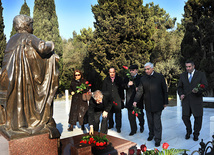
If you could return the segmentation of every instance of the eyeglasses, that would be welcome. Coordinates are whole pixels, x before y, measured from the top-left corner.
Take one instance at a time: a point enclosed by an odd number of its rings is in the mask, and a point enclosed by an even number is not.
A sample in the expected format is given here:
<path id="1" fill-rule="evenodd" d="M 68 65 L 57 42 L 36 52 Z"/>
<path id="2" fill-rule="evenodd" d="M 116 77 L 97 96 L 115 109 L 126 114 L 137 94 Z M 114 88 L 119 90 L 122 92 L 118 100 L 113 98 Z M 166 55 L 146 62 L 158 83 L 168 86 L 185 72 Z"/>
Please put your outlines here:
<path id="1" fill-rule="evenodd" d="M 75 76 L 81 76 L 81 74 L 75 74 Z"/>

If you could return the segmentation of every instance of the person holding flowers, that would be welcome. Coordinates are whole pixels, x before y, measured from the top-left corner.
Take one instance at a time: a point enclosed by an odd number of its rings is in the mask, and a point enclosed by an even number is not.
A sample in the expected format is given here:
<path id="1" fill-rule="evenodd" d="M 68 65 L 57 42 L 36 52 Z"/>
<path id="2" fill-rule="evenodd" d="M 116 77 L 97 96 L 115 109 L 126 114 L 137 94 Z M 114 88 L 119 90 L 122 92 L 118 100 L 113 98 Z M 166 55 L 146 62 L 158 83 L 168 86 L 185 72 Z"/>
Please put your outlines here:
<path id="1" fill-rule="evenodd" d="M 163 109 L 167 106 L 168 102 L 168 95 L 166 83 L 163 75 L 154 71 L 153 63 L 149 62 L 144 65 L 144 67 L 146 75 L 142 76 L 138 89 L 136 93 L 133 105 L 136 107 L 140 100 L 143 94 L 143 99 L 145 102 L 145 107 L 147 119 L 149 130 L 149 136 L 146 140 L 151 141 L 154 137 L 155 141 L 155 145 L 156 147 L 160 146 L 161 138 L 162 140 L 162 131 L 161 114 Z"/>
<path id="2" fill-rule="evenodd" d="M 82 130 L 85 130 L 84 125 L 88 123 L 88 118 L 87 114 L 88 106 L 87 101 L 84 101 L 82 97 L 84 93 L 90 93 L 89 90 L 89 86 L 90 86 L 89 82 L 84 79 L 80 70 L 75 70 L 73 74 L 74 80 L 71 81 L 70 89 L 69 90 L 72 96 L 71 106 L 70 108 L 69 119 L 68 124 L 69 122 L 70 126 L 68 129 L 68 131 L 73 131 L 73 126 L 76 125 L 76 122 L 79 122 L 80 125 Z"/>
<path id="3" fill-rule="evenodd" d="M 193 140 L 196 141 L 198 140 L 198 136 L 199 136 L 202 125 L 203 107 L 203 92 L 207 89 L 208 83 L 205 75 L 202 71 L 195 70 L 195 66 L 193 61 L 186 61 L 185 63 L 186 71 L 180 75 L 180 77 L 178 85 L 178 95 L 179 95 L 182 102 L 182 119 L 186 127 L 186 132 L 185 139 L 189 139 L 191 134 L 192 134 L 192 127 L 190 119 L 190 118 L 193 113 L 194 119 L 194 129 L 193 136 L 194 134 Z"/>
<path id="4" fill-rule="evenodd" d="M 137 106 L 137 107 L 139 110 L 140 111 L 136 113 L 135 110 L 133 113 L 134 108 L 133 106 L 134 98 L 140 82 L 141 77 L 138 73 L 138 66 L 136 65 L 131 65 L 129 68 L 125 66 L 123 68 L 127 70 L 129 69 L 130 75 L 130 76 L 127 75 L 124 80 L 124 87 L 126 91 L 126 107 L 128 111 L 128 117 L 131 129 L 131 131 L 129 135 L 130 136 L 134 135 L 137 131 L 136 117 L 138 118 L 140 127 L 140 132 L 142 133 L 144 130 L 144 119 L 143 106 L 144 108 L 142 97 L 141 98 L 138 103 Z"/>

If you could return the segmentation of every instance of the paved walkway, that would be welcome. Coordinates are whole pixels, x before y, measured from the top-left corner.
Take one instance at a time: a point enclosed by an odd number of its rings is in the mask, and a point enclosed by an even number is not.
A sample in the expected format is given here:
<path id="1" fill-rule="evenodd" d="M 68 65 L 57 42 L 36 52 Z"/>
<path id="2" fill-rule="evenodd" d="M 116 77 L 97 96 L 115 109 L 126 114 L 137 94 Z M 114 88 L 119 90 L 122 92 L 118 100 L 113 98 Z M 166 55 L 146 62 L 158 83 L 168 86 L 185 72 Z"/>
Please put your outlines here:
<path id="1" fill-rule="evenodd" d="M 162 121 L 163 129 L 161 146 L 156 149 L 162 150 L 162 143 L 166 142 L 169 144 L 169 148 L 175 148 L 186 149 L 191 150 L 186 153 L 191 154 L 194 150 L 198 150 L 201 139 L 203 139 L 205 143 L 213 139 L 212 138 L 210 132 L 210 117 L 214 115 L 214 108 L 204 108 L 204 112 L 203 123 L 201 133 L 197 142 L 193 141 L 193 134 L 189 140 L 185 140 L 185 133 L 186 135 L 185 127 L 182 121 L 181 116 L 182 110 L 181 112 L 181 107 L 172 106 L 174 107 L 167 107 L 163 110 L 162 115 Z M 154 140 L 150 142 L 146 140 L 148 136 L 148 132 L 147 120 L 145 120 L 145 129 L 143 133 L 140 133 L 139 128 L 136 134 L 132 136 L 129 136 L 130 130 L 130 126 L 129 124 L 127 110 L 123 108 L 122 113 L 122 124 L 121 133 L 117 133 L 115 128 L 108 130 L 108 134 L 117 137 L 132 141 L 136 143 L 138 148 L 140 148 L 141 144 L 146 144 L 147 148 L 151 149 L 155 148 L 154 144 L 155 144 Z M 68 103 L 67 105 L 65 101 L 54 101 L 54 117 L 57 124 L 57 128 L 61 133 L 61 139 L 72 136 L 78 135 L 84 133 L 81 129 L 80 125 L 75 126 L 74 131 L 70 132 L 67 131 L 68 125 L 68 115 L 70 108 Z M 89 126 L 85 125 L 86 129 L 85 133 L 88 132 Z M 191 117 L 192 121 L 193 123 L 193 117 Z"/>

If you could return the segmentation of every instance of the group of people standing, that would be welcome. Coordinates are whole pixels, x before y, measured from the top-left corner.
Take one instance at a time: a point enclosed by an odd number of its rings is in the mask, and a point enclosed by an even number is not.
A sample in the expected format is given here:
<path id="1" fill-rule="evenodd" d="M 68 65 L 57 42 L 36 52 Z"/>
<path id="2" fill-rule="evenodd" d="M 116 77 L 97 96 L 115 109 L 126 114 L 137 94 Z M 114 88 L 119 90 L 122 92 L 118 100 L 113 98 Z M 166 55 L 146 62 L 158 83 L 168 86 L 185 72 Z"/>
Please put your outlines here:
<path id="1" fill-rule="evenodd" d="M 155 146 L 158 147 L 162 139 L 162 128 L 161 115 L 162 111 L 168 104 L 168 89 L 163 75 L 154 71 L 154 67 L 152 63 L 149 62 L 144 65 L 145 75 L 142 76 L 138 74 L 138 65 L 132 65 L 128 68 L 130 76 L 126 76 L 124 79 L 118 76 L 114 67 L 109 67 L 109 76 L 106 77 L 103 82 L 102 89 L 93 92 L 89 92 L 90 96 L 91 96 L 88 102 L 82 99 L 82 94 L 76 92 L 77 86 L 87 81 L 83 79 L 81 71 L 77 70 L 74 73 L 74 80 L 71 84 L 70 90 L 72 97 L 72 101 L 69 119 L 70 126 L 67 130 L 72 131 L 74 126 L 79 120 L 79 124 L 82 125 L 82 130 L 84 130 L 84 124 L 89 123 L 90 127 L 89 133 L 91 134 L 95 131 L 99 130 L 100 117 L 102 114 L 102 121 L 100 131 L 107 134 L 108 129 L 114 128 L 114 123 L 118 133 L 121 133 L 122 121 L 122 114 L 121 110 L 125 107 L 128 111 L 128 118 L 130 125 L 131 132 L 130 132 L 129 136 L 136 134 L 138 127 L 137 128 L 136 117 L 139 119 L 139 129 L 142 134 L 144 130 L 144 114 L 143 109 L 145 108 L 149 131 L 149 135 L 147 141 L 155 140 Z M 201 129 L 203 112 L 202 99 L 203 93 L 206 89 L 208 85 L 205 74 L 202 72 L 195 70 L 194 62 L 190 61 L 185 62 L 186 68 L 186 72 L 181 74 L 178 86 L 178 93 L 182 101 L 182 119 L 186 127 L 186 134 L 185 138 L 189 139 L 192 132 L 190 118 L 193 113 L 195 119 L 194 126 L 193 140 L 197 141 Z M 203 89 L 195 89 L 199 83 L 203 85 Z M 139 110 L 137 116 L 133 114 L 133 110 L 137 108 Z M 85 93 L 89 90 L 86 90 L 82 93 Z M 112 118 L 115 114 L 115 119 Z"/>

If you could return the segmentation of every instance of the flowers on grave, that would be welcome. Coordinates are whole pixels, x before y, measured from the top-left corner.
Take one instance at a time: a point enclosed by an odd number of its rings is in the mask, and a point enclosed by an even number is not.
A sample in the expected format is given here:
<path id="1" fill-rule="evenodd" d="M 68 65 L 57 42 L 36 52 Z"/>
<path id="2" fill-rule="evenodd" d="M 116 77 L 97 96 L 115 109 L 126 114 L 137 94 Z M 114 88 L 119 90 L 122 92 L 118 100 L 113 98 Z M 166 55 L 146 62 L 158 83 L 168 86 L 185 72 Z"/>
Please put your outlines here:
<path id="1" fill-rule="evenodd" d="M 129 155 L 175 155 L 180 154 L 185 151 L 189 151 L 188 150 L 182 149 L 177 149 L 173 148 L 169 149 L 168 150 L 169 144 L 165 142 L 165 144 L 164 142 L 162 146 L 163 150 L 161 151 L 160 151 L 156 148 L 155 148 L 152 150 L 148 150 L 145 144 L 143 144 L 139 147 L 141 148 L 136 150 L 136 151 L 133 149 L 129 149 Z M 121 152 L 123 153 L 125 152 Z M 124 154 L 120 154 L 122 155 Z"/>
<path id="2" fill-rule="evenodd" d="M 86 82 L 81 84 L 80 86 L 76 86 L 77 90 L 76 89 L 76 93 L 83 93 L 83 90 L 88 89 L 89 89 L 89 87 L 93 86 L 90 84 L 89 83 L 87 80 Z"/>
<path id="3" fill-rule="evenodd" d="M 134 114 L 137 118 L 140 113 L 141 115 L 141 110 L 138 108 L 134 106 L 133 105 L 133 109 L 132 114 Z"/>
<path id="4" fill-rule="evenodd" d="M 94 136 L 91 135 L 83 136 L 80 142 L 80 143 L 91 144 L 95 144 L 95 146 L 107 146 L 108 141 L 109 141 L 106 137 L 106 135 L 102 136 L 101 137 L 99 133 L 98 135 L 94 135 Z"/>

